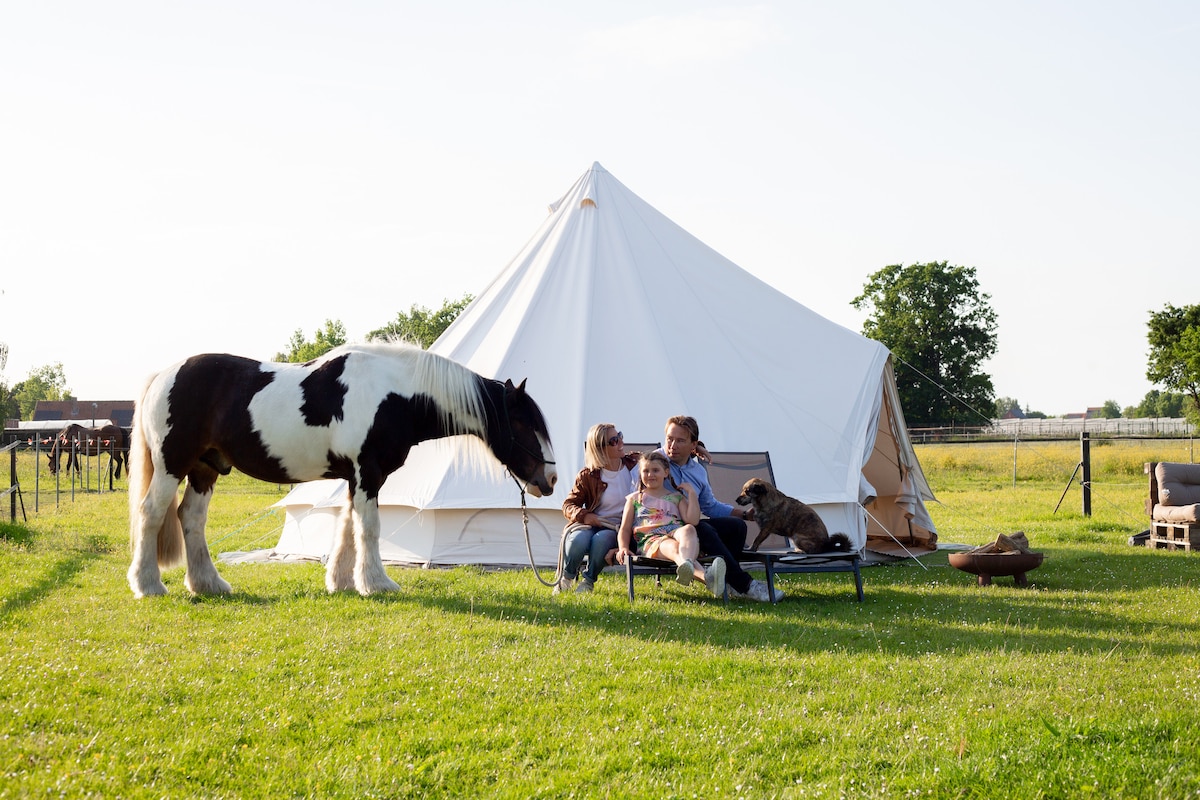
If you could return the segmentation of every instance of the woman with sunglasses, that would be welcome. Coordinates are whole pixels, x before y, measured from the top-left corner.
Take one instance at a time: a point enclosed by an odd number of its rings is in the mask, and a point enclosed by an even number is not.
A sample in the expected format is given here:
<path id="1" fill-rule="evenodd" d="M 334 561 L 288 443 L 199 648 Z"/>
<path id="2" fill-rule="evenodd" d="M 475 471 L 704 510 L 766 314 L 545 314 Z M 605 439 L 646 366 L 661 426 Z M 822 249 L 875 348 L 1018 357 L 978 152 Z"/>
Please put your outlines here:
<path id="1" fill-rule="evenodd" d="M 611 423 L 599 423 L 590 427 L 585 443 L 585 467 L 577 476 L 573 487 L 563 503 L 563 513 L 568 521 L 562 547 L 560 577 L 554 589 L 555 594 L 571 590 L 586 556 L 587 566 L 576 592 L 591 592 L 596 579 L 607 564 L 610 553 L 616 549 L 617 533 L 630 486 L 635 483 L 638 454 L 625 454 L 623 434 Z"/>

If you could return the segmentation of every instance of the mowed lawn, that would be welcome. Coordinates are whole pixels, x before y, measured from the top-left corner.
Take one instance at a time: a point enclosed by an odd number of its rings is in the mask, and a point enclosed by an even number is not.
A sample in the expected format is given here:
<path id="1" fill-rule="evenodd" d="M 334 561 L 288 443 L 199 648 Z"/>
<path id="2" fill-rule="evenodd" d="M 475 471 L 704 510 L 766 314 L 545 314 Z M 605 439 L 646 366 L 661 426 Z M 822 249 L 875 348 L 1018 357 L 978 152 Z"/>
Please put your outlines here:
<path id="1" fill-rule="evenodd" d="M 1001 577 L 990 588 L 947 566 L 945 553 L 864 571 L 865 603 L 857 603 L 846 575 L 782 575 L 787 600 L 776 606 L 733 602 L 727 607 L 697 590 L 641 579 L 637 604 L 630 606 L 620 574 L 607 574 L 591 596 L 552 597 L 528 570 L 389 569 L 402 590 L 385 598 L 325 593 L 320 564 L 218 564 L 236 594 L 199 600 L 185 593 L 182 568 L 166 573 L 169 596 L 135 601 L 125 582 L 128 557 L 124 481 L 115 493 L 80 492 L 57 503 L 44 494 L 32 514 L 32 455 L 20 456 L 29 524 L 0 526 L 0 798 L 561 797 L 747 798 L 852 797 L 1200 797 L 1200 555 L 1130 548 L 1127 537 L 1145 528 L 1143 460 L 1192 460 L 1191 442 L 1120 443 L 1093 446 L 1093 515 L 1082 515 L 1077 444 L 924 445 L 918 451 L 940 503 L 930 506 L 943 541 L 977 545 L 1020 529 L 1047 558 L 1023 590 Z M 208 528 L 213 553 L 272 546 L 283 519 L 269 508 L 285 491 L 234 475 L 219 483 Z"/>

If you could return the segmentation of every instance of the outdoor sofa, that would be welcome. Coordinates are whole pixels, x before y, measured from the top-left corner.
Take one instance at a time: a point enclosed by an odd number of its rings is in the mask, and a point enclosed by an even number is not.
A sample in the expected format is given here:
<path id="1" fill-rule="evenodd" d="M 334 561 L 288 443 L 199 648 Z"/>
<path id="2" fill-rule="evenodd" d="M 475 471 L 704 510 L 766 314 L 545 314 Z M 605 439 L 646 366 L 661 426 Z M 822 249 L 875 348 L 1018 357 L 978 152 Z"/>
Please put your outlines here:
<path id="1" fill-rule="evenodd" d="M 1149 495 L 1146 501 L 1146 511 L 1152 517 L 1148 545 L 1153 548 L 1182 549 L 1190 551 L 1193 547 L 1200 547 L 1200 464 L 1158 462 L 1145 464 L 1145 471 L 1149 476 Z"/>

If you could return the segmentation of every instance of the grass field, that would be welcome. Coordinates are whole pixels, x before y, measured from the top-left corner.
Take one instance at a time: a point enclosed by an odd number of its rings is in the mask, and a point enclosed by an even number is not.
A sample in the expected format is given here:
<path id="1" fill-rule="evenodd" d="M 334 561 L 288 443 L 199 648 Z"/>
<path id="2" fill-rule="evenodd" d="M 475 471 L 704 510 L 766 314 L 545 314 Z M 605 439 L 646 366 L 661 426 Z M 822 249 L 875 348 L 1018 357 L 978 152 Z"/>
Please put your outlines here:
<path id="1" fill-rule="evenodd" d="M 1079 485 L 1068 481 L 1079 459 L 1078 444 L 1020 445 L 994 445 L 930 445 L 918 450 L 939 501 L 930 508 L 944 541 L 978 544 L 1020 529 L 1047 558 L 1022 590 L 1003 577 L 986 589 L 946 564 L 945 554 L 864 571 L 865 603 L 858 604 L 846 575 L 781 575 L 788 598 L 778 606 L 718 602 L 695 591 L 646 581 L 632 607 L 617 575 L 604 576 L 591 596 L 552 597 L 527 571 L 390 569 L 402 590 L 385 598 L 325 594 L 320 565 L 220 565 L 236 594 L 199 600 L 185 594 L 180 568 L 166 573 L 169 596 L 134 602 L 124 579 L 128 555 L 124 493 L 79 492 L 73 501 L 42 496 L 27 525 L 0 524 L 0 797 L 680 797 L 1085 797 L 1200 797 L 1200 555 L 1129 548 L 1125 539 L 1145 527 L 1143 461 L 1190 460 L 1190 442 L 1122 442 L 1093 447 L 1093 516 L 1082 516 Z M 284 491 L 234 476 L 219 485 L 208 528 L 213 552 L 271 546 L 282 520 L 268 508 Z M 32 486 L 32 464 L 22 455 L 21 485 Z"/>

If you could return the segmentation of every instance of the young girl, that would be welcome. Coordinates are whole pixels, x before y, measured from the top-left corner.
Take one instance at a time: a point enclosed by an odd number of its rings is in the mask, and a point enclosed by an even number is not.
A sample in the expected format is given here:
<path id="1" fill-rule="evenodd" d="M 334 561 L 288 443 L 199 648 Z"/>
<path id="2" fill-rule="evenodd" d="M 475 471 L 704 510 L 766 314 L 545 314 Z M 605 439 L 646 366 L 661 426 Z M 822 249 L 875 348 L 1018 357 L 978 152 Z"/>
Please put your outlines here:
<path id="1" fill-rule="evenodd" d="M 723 594 L 725 567 L 724 560 L 718 557 L 706 571 L 699 563 L 699 543 L 695 525 L 700 521 L 700 511 L 695 488 L 686 482 L 673 491 L 669 486 L 669 462 L 665 454 L 655 451 L 643 455 L 639 462 L 639 490 L 627 496 L 618 537 L 618 561 L 623 564 L 632 551 L 631 545 L 636 541 L 636 547 L 644 556 L 669 560 L 677 564 L 677 583 L 689 585 L 694 578 L 702 580 L 713 594 L 719 596 Z"/>

